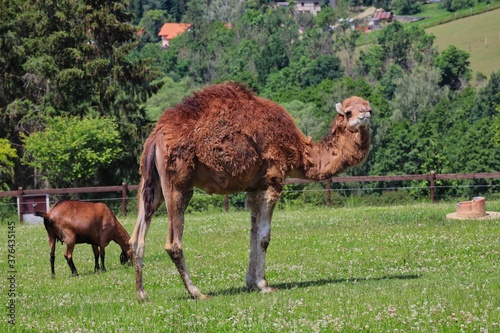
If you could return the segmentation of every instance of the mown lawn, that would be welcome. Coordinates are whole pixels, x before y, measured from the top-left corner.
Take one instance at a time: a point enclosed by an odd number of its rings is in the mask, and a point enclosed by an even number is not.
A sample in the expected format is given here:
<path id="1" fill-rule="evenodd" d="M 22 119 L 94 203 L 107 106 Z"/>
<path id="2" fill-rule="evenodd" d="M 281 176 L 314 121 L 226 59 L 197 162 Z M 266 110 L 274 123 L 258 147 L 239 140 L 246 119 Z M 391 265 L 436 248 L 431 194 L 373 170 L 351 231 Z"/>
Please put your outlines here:
<path id="1" fill-rule="evenodd" d="M 470 17 L 470 9 L 461 10 L 455 13 L 451 13 L 440 7 L 439 3 L 426 4 L 421 6 L 423 11 L 413 16 L 423 18 L 422 20 L 409 24 L 424 27 L 426 32 L 432 34 L 436 37 L 434 44 L 440 52 L 453 45 L 462 50 L 467 51 L 470 55 L 470 67 L 474 73 L 473 82 L 475 78 L 475 74 L 479 72 L 488 76 L 494 71 L 500 70 L 500 3 L 491 3 L 488 11 L 487 4 L 482 3 L 474 7 L 472 11 L 473 15 Z M 356 56 L 362 50 L 366 52 L 371 45 L 376 41 L 381 32 L 375 31 L 371 33 L 362 35 L 357 43 Z"/>
<path id="2" fill-rule="evenodd" d="M 426 32 L 436 36 L 435 44 L 441 52 L 451 45 L 468 52 L 470 56 L 471 69 L 475 72 L 480 72 L 489 76 L 491 72 L 500 70 L 500 9 L 496 9 L 482 14 L 469 17 L 454 21 L 427 29 Z"/>
<path id="3" fill-rule="evenodd" d="M 43 226 L 18 225 L 16 229 L 16 326 L 7 324 L 7 317 L 3 314 L 0 331 L 36 332 L 358 332 L 494 332 L 500 329 L 500 221 L 446 221 L 445 214 L 455 210 L 454 203 L 404 206 L 329 209 L 311 207 L 302 209 L 276 210 L 273 222 L 272 239 L 267 258 L 267 277 L 270 284 L 280 290 L 271 294 L 259 294 L 245 289 L 249 233 L 249 212 L 187 214 L 184 238 L 185 255 L 194 281 L 202 291 L 212 296 L 210 300 L 196 301 L 190 299 L 174 267 L 163 248 L 167 225 L 165 216 L 155 216 L 148 234 L 144 270 L 145 287 L 150 297 L 150 303 L 140 304 L 135 299 L 135 281 L 133 268 L 119 265 L 119 247 L 113 243 L 107 248 L 107 273 L 94 274 L 92 253 L 90 245 L 77 245 L 73 257 L 81 276 L 73 278 L 63 256 L 64 246 L 58 245 L 56 257 L 56 279 L 50 277 L 49 248 Z M 119 218 L 130 233 L 133 229 L 134 217 Z M 488 210 L 500 211 L 500 201 L 487 201 Z M 1 251 L 0 263 L 5 272 L 7 252 L 5 245 Z M 1 283 L 2 299 L 7 303 L 7 284 Z M 1 226 L 7 236 L 7 224 Z"/>

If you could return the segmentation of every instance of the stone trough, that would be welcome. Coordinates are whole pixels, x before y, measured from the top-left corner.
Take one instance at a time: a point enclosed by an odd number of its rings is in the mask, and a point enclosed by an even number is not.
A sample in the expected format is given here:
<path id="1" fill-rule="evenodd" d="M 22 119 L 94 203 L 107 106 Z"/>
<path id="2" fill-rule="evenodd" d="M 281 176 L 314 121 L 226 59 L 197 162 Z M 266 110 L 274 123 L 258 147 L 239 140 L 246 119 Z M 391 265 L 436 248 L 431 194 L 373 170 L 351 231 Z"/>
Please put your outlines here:
<path id="1" fill-rule="evenodd" d="M 475 197 L 470 201 L 458 202 L 456 206 L 456 212 L 445 215 L 447 219 L 457 219 L 461 220 L 472 219 L 476 220 L 489 219 L 495 219 L 500 218 L 500 212 L 494 212 L 486 211 L 486 199 L 483 197 Z"/>

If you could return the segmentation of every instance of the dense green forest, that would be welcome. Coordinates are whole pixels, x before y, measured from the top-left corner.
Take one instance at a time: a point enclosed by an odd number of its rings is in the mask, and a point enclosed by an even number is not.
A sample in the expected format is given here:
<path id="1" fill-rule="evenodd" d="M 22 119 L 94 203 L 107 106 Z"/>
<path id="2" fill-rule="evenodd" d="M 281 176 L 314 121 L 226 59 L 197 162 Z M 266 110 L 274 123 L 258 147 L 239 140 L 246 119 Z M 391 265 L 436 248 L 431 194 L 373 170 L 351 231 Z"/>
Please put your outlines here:
<path id="1" fill-rule="evenodd" d="M 194 90 L 209 84 L 232 80 L 245 83 L 260 95 L 280 103 L 291 113 L 302 130 L 316 139 L 325 134 L 334 114 L 334 104 L 351 95 L 357 95 L 370 101 L 374 110 L 371 152 L 365 164 L 347 171 L 351 175 L 375 175 L 437 173 L 491 172 L 500 170 L 500 72 L 482 73 L 473 80 L 469 66 L 469 54 L 452 46 L 440 53 L 433 44 L 434 38 L 416 25 L 394 22 L 382 30 L 373 44 L 359 48 L 357 42 L 361 33 L 343 19 L 360 6 L 372 4 L 390 9 L 399 6 L 401 1 L 372 2 L 340 1 L 335 9 L 324 5 L 317 16 L 293 12 L 293 6 L 275 8 L 267 1 L 138 0 L 122 1 L 75 0 L 52 1 L 1 0 L 0 21 L 0 179 L 3 190 L 20 186 L 26 188 L 107 185 L 138 182 L 138 161 L 144 140 L 162 111 L 180 101 Z M 157 33 L 165 21 L 192 23 L 191 29 L 173 41 L 168 49 L 162 49 Z M 449 186 L 440 190 L 454 196 L 475 189 Z M 474 180 L 469 185 L 498 184 L 495 180 Z"/>

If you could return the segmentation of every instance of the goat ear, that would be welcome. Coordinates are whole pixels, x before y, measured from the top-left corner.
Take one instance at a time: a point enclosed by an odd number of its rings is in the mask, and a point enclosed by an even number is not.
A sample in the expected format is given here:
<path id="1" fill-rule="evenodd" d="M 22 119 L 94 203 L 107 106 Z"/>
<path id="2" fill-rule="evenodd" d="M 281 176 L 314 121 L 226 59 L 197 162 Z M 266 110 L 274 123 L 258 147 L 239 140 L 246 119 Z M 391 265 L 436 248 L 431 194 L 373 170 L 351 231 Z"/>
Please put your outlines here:
<path id="1" fill-rule="evenodd" d="M 337 103 L 336 106 L 336 110 L 339 114 L 344 115 L 345 115 L 345 114 L 342 109 L 342 105 L 341 103 Z"/>

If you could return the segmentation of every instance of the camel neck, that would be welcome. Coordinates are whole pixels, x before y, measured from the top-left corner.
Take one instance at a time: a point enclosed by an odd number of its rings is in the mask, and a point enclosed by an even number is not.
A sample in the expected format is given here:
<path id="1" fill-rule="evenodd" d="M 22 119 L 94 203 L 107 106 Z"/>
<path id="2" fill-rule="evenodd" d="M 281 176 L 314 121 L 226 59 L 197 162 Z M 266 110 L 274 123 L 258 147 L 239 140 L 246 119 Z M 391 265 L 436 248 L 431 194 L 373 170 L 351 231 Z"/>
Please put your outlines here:
<path id="1" fill-rule="evenodd" d="M 292 172 L 292 176 L 314 180 L 323 180 L 334 176 L 344 171 L 348 168 L 362 162 L 366 157 L 369 151 L 370 143 L 370 135 L 368 129 L 357 133 L 351 133 L 346 131 L 332 130 L 331 133 L 320 142 L 313 142 L 306 147 L 302 172 Z"/>

